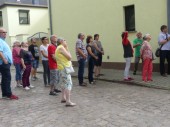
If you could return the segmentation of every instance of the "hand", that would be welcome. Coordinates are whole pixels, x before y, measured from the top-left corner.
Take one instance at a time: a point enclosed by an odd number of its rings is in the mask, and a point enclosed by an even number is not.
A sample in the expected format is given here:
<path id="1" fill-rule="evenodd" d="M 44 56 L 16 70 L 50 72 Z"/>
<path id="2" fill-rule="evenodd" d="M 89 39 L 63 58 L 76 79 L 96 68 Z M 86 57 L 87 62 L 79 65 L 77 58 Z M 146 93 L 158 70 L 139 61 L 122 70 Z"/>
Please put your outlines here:
<path id="1" fill-rule="evenodd" d="M 26 68 L 26 66 L 24 64 L 23 67 L 24 71 Z"/>
<path id="2" fill-rule="evenodd" d="M 102 55 L 104 55 L 104 51 L 101 51 Z"/>
<path id="3" fill-rule="evenodd" d="M 98 57 L 96 55 L 95 59 L 98 60 Z"/>
<path id="4" fill-rule="evenodd" d="M 4 63 L 7 64 L 8 64 L 8 62 L 5 58 L 4 60 Z"/>
<path id="5" fill-rule="evenodd" d="M 83 59 L 86 59 L 88 57 L 85 55 L 84 54 Z"/>

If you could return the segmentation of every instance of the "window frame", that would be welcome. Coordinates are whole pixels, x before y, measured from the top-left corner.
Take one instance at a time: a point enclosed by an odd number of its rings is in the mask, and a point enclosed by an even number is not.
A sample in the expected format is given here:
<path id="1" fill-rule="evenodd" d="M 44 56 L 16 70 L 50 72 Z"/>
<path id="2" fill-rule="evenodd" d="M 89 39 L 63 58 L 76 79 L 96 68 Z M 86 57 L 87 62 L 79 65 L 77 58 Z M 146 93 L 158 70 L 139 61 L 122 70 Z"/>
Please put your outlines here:
<path id="1" fill-rule="evenodd" d="M 0 11 L 0 17 L 2 17 L 2 24 L 1 22 L 0 27 L 3 27 L 3 13 L 4 12 Z"/>
<path id="2" fill-rule="evenodd" d="M 132 5 L 124 6 L 124 23 L 125 23 L 124 25 L 125 25 L 125 31 L 128 31 L 128 32 L 136 32 L 136 16 L 135 16 L 135 5 L 133 4 Z M 129 10 L 132 11 L 132 10 L 129 9 L 133 9 L 133 12 L 134 12 L 134 19 L 133 20 L 134 23 L 133 23 L 134 28 L 130 28 L 129 22 L 131 22 L 131 21 L 129 21 L 130 19 L 129 15 L 127 13 L 129 13 L 130 14 L 130 12 L 126 12 L 129 11 Z M 131 17 L 132 17 L 132 14 L 131 14 Z M 128 16 L 127 15 L 128 15 Z M 128 17 L 128 18 L 127 18 Z"/>
<path id="3" fill-rule="evenodd" d="M 18 10 L 19 19 L 19 24 L 22 25 L 29 25 L 30 23 L 30 10 Z M 21 20 L 20 13 L 26 13 L 27 15 L 27 23 L 22 23 L 20 22 Z"/>

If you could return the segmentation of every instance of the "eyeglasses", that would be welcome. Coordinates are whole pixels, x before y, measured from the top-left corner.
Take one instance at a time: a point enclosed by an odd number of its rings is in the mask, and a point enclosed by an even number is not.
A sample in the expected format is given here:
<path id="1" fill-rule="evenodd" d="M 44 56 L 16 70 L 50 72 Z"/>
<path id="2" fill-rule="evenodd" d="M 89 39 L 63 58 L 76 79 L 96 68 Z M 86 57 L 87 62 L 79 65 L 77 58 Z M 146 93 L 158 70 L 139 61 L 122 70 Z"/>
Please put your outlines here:
<path id="1" fill-rule="evenodd" d="M 1 33 L 8 33 L 6 32 L 0 32 Z"/>

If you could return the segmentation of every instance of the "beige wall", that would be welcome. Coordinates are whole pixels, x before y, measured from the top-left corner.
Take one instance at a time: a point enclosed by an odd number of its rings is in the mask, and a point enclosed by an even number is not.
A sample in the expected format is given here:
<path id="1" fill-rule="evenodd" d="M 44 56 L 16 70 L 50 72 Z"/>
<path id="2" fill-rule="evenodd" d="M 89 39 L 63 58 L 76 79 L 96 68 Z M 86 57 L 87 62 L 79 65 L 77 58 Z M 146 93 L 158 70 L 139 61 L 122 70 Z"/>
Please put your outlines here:
<path id="1" fill-rule="evenodd" d="M 150 33 L 152 36 L 152 44 L 154 51 L 157 47 L 157 40 L 159 32 L 159 29 L 162 24 L 167 24 L 167 13 L 166 0 L 126 0 L 76 0 L 72 1 L 70 0 L 66 2 L 65 0 L 51 0 L 52 4 L 52 12 L 53 32 L 60 36 L 65 37 L 68 41 L 70 48 L 75 60 L 76 60 L 75 53 L 75 43 L 78 33 L 81 32 L 85 33 L 87 35 L 89 34 L 94 35 L 95 33 L 99 33 L 101 37 L 101 40 L 103 44 L 105 51 L 104 62 L 124 62 L 123 55 L 123 51 L 120 34 L 125 28 L 124 15 L 124 11 L 123 6 L 135 4 L 135 8 L 136 30 L 145 33 Z M 136 32 L 129 34 L 130 41 L 134 40 Z M 110 56 L 110 59 L 108 61 L 107 56 Z"/>
<path id="2" fill-rule="evenodd" d="M 3 8 L 3 9 L 5 13 L 3 14 L 4 22 L 4 28 L 6 28 L 8 32 L 9 38 L 8 36 L 7 40 L 11 47 L 12 44 L 12 41 L 15 40 L 16 35 L 18 35 L 22 34 L 30 36 L 38 32 L 44 32 L 48 33 L 49 25 L 48 9 L 47 8 L 43 8 L 19 7 L 15 7 L 10 6 Z M 30 11 L 30 24 L 26 25 L 19 24 L 19 16 L 18 11 L 19 9 L 28 10 Z M 26 38 L 22 37 L 25 39 L 22 41 L 26 41 Z"/>

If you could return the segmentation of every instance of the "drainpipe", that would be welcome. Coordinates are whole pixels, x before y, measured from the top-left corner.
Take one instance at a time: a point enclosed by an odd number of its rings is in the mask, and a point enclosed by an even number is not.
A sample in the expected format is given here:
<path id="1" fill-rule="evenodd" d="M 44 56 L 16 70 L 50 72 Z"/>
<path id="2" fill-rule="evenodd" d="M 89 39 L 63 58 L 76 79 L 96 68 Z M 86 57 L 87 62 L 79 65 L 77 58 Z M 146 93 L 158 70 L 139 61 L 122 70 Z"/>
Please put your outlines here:
<path id="1" fill-rule="evenodd" d="M 170 34 L 170 0 L 167 0 L 167 13 L 168 25 L 168 30 Z"/>
<path id="2" fill-rule="evenodd" d="M 50 26 L 50 30 L 51 36 L 53 34 L 53 30 L 52 25 L 53 27 L 52 20 L 52 13 L 51 4 L 51 0 L 49 0 L 48 6 L 49 10 L 49 14 Z"/>

